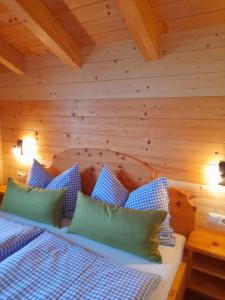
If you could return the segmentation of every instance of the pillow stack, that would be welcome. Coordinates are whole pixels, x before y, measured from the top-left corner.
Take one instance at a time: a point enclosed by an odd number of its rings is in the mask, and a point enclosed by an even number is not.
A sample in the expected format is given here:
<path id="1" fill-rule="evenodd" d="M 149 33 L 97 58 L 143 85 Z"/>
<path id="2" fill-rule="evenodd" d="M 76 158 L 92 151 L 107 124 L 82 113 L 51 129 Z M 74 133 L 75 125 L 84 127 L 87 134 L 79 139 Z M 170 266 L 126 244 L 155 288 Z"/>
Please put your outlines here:
<path id="1" fill-rule="evenodd" d="M 169 211 L 169 201 L 167 181 L 165 177 L 162 177 L 139 188 L 131 192 L 126 202 L 125 207 L 140 210 L 163 210 L 167 212 L 167 216 L 165 220 L 162 224 L 160 233 L 159 234 L 160 244 L 167 246 L 175 246 L 175 239 L 173 235 L 173 230 L 170 224 L 170 219 L 171 219 Z"/>
<path id="2" fill-rule="evenodd" d="M 79 166 L 75 165 L 71 168 L 67 170 L 55 177 L 49 174 L 47 171 L 38 161 L 34 160 L 34 161 L 29 174 L 27 184 L 33 187 L 37 187 L 42 188 L 48 190 L 56 190 L 67 189 L 65 196 L 63 207 L 63 216 L 70 218 L 72 217 L 75 209 L 77 197 L 77 192 L 81 190 L 81 180 L 79 170 Z"/>
<path id="3" fill-rule="evenodd" d="M 161 257 L 158 249 L 159 241 L 161 245 L 171 246 L 175 246 L 175 239 L 173 235 L 173 230 L 170 225 L 169 200 L 167 182 L 166 178 L 160 178 L 141 187 L 135 190 L 130 193 L 114 175 L 107 166 L 103 167 L 90 198 L 81 193 L 81 181 L 78 164 L 55 177 L 49 174 L 45 168 L 34 159 L 27 182 L 29 186 L 22 186 L 17 184 L 11 179 L 9 179 L 6 193 L 3 200 L 2 210 L 13 213 L 27 218 L 57 226 L 61 226 L 62 215 L 68 217 L 73 217 L 71 225 L 68 231 L 70 233 L 79 234 L 108 245 L 117 248 L 133 253 L 151 261 L 161 263 Z"/>
<path id="4" fill-rule="evenodd" d="M 111 172 L 107 166 L 104 166 L 100 174 L 90 198 L 78 191 L 77 205 L 71 225 L 68 231 L 69 233 L 78 234 L 105 244 L 137 255 L 154 262 L 161 263 L 162 259 L 158 248 L 160 239 L 160 245 L 175 246 L 175 239 L 173 236 L 173 231 L 170 225 L 169 202 L 168 190 L 166 178 L 160 178 L 141 187 L 130 193 L 127 190 Z"/>
<path id="5" fill-rule="evenodd" d="M 170 225 L 169 200 L 167 181 L 165 177 L 160 178 L 141 187 L 133 191 L 129 194 L 127 190 L 111 172 L 107 166 L 104 166 L 100 174 L 93 191 L 91 196 L 96 199 L 104 202 L 108 204 L 123 206 L 126 208 L 138 210 L 162 210 L 167 212 L 167 216 L 165 220 L 162 224 L 161 229 L 159 236 L 160 244 L 168 246 L 175 246 L 175 238 L 173 235 L 173 230 Z"/>

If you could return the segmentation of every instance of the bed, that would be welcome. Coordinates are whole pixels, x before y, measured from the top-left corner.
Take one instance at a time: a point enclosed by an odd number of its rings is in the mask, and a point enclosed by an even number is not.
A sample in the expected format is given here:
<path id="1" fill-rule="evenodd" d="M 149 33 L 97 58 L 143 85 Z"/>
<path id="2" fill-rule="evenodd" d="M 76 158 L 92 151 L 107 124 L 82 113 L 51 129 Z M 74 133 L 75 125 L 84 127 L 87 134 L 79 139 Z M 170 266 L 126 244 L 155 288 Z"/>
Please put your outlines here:
<path id="1" fill-rule="evenodd" d="M 5 213 L 1 212 L 0 216 L 13 221 L 17 221 L 30 226 L 43 228 L 57 235 L 94 251 L 99 254 L 129 266 L 135 269 L 160 275 L 162 279 L 159 285 L 152 294 L 149 299 L 158 299 L 162 300 L 167 299 L 182 299 L 185 290 L 186 270 L 186 264 L 183 260 L 183 254 L 185 246 L 185 240 L 194 228 L 195 222 L 195 208 L 191 203 L 187 194 L 172 187 L 170 189 L 170 211 L 172 219 L 172 225 L 176 233 L 176 247 L 159 246 L 163 261 L 162 265 L 146 262 L 146 260 L 120 250 L 112 248 L 80 236 L 74 235 L 72 236 L 65 232 L 69 224 L 69 220 L 65 218 L 63 228 L 57 229 L 51 226 L 28 220 Z M 108 150 L 90 149 L 70 149 L 53 157 L 52 165 L 49 170 L 54 175 L 68 168 L 77 161 L 80 165 L 83 193 L 90 194 L 96 181 L 99 171 L 105 163 L 115 172 L 120 180 L 130 191 L 156 178 L 157 172 L 146 162 L 128 155 Z"/>

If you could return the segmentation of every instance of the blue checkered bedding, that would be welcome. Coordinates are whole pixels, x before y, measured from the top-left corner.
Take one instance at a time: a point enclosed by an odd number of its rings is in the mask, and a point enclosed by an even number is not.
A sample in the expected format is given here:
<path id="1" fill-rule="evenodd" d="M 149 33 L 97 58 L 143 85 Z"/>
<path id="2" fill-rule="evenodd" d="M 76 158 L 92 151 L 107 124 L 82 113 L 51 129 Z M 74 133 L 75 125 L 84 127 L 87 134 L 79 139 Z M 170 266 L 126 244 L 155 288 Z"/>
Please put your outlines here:
<path id="1" fill-rule="evenodd" d="M 41 234 L 43 231 L 42 229 L 32 226 L 19 223 L 11 221 L 6 218 L 2 217 L 0 217 L 0 262 L 2 261 L 9 256 L 28 244 L 31 241 Z M 0 298 L 1 300 L 1 295 Z"/>
<path id="2" fill-rule="evenodd" d="M 0 299 L 3 300 L 19 299 L 52 300 L 58 299 L 63 300 L 77 299 L 81 300 L 127 300 L 132 299 L 138 300 L 145 299 L 150 295 L 160 282 L 161 277 L 158 275 L 137 271 L 125 265 L 119 264 L 108 258 L 99 255 L 46 231 L 26 246 L 0 263 Z"/>

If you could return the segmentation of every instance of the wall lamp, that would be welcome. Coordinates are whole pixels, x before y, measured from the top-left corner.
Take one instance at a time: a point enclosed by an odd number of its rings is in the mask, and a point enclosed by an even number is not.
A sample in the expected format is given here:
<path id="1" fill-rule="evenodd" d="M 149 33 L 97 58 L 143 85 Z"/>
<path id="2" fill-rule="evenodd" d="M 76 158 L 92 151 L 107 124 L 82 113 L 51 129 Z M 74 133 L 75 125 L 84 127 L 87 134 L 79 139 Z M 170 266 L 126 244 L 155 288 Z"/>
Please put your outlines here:
<path id="1" fill-rule="evenodd" d="M 23 140 L 21 139 L 19 140 L 17 140 L 16 145 L 13 146 L 13 153 L 18 156 L 19 155 L 21 155 L 22 157 L 23 153 Z"/>
<path id="2" fill-rule="evenodd" d="M 222 181 L 218 184 L 225 186 L 225 161 L 221 161 L 220 163 L 219 161 L 219 170 Z"/>
<path id="3" fill-rule="evenodd" d="M 35 138 L 34 138 L 30 136 L 24 136 L 23 139 L 19 139 L 13 147 L 12 150 L 13 154 L 17 160 L 21 163 L 25 165 L 29 165 L 32 164 L 34 158 L 37 157 L 37 148 L 35 142 L 36 142 Z"/>

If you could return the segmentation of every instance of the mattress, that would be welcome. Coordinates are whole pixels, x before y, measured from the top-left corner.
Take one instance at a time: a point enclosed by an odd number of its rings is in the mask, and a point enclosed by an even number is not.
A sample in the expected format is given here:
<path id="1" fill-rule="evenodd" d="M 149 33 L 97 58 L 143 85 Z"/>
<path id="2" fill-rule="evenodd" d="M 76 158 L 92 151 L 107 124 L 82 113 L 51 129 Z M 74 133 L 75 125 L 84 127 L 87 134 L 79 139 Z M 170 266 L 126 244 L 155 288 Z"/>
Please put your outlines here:
<path id="1" fill-rule="evenodd" d="M 74 241 L 79 244 L 100 254 L 113 259 L 120 263 L 126 264 L 135 269 L 141 270 L 147 272 L 157 274 L 161 276 L 162 280 L 156 290 L 151 295 L 148 300 L 163 300 L 167 299 L 168 294 L 171 287 L 177 271 L 182 259 L 184 249 L 186 240 L 182 235 L 175 234 L 176 240 L 176 247 L 159 246 L 159 250 L 161 254 L 162 258 L 162 264 L 157 264 L 146 260 L 142 258 L 128 253 L 124 251 L 107 246 L 80 236 L 66 233 L 68 227 L 70 223 L 70 219 L 64 219 L 62 228 L 57 228 L 50 225 L 45 224 L 29 220 L 10 214 L 4 212 L 0 212 L 0 216 L 3 216 L 15 221 L 17 221 L 35 226 L 46 229 L 50 231 L 71 241 Z"/>

